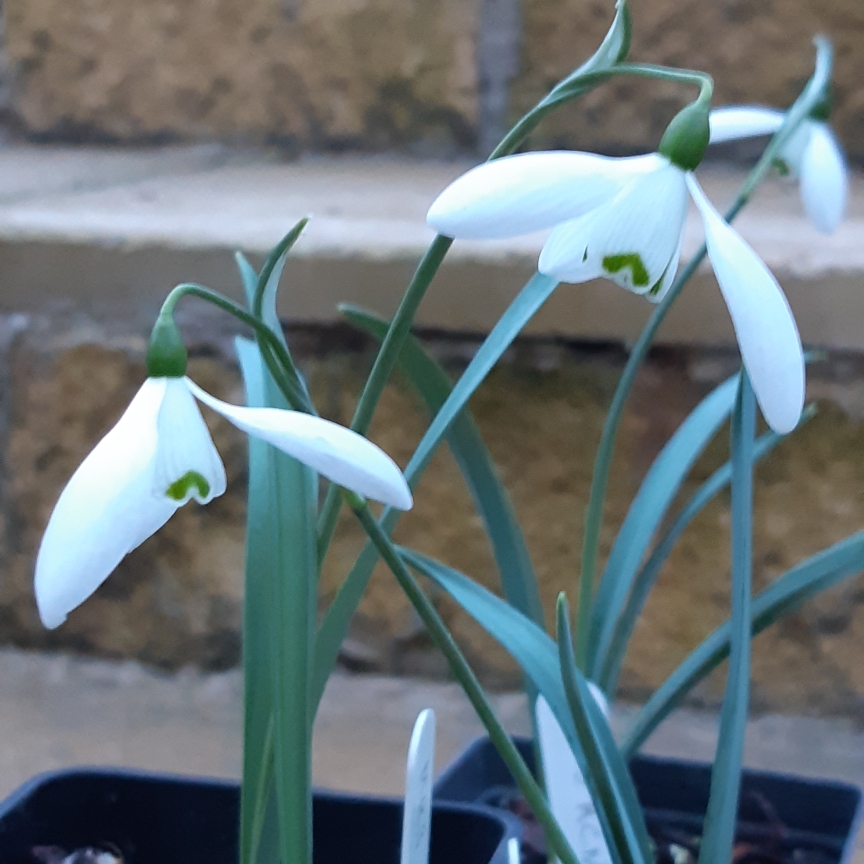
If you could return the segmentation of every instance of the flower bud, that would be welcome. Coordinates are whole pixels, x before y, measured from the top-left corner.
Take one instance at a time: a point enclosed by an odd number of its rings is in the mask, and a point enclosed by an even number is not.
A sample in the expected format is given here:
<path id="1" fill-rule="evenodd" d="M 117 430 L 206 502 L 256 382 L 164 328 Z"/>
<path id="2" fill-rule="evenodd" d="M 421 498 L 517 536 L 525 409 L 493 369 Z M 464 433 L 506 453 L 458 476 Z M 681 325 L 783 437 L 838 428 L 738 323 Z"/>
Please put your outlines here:
<path id="1" fill-rule="evenodd" d="M 669 159 L 672 164 L 685 171 L 692 171 L 700 164 L 708 145 L 710 136 L 709 115 L 709 105 L 700 99 L 680 111 L 673 119 L 667 128 L 659 145 L 658 152 Z"/>
<path id="2" fill-rule="evenodd" d="M 168 377 L 176 378 L 185 376 L 187 367 L 188 354 L 177 326 L 171 313 L 162 311 L 159 315 L 150 337 L 147 355 L 147 366 L 148 376 L 154 378 Z"/>

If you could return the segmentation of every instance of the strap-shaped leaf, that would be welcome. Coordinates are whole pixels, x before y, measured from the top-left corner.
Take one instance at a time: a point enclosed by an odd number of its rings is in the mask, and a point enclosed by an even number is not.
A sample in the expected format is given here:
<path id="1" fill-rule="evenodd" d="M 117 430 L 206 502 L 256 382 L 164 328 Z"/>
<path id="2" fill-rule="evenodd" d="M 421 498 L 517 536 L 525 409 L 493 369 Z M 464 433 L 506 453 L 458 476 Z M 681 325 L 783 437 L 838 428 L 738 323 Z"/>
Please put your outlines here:
<path id="1" fill-rule="evenodd" d="M 733 859 L 733 847 L 740 789 L 749 701 L 751 645 L 752 539 L 753 485 L 752 479 L 756 408 L 755 395 L 745 370 L 741 375 L 731 426 L 732 475 L 731 500 L 731 602 L 729 670 L 721 711 L 718 741 L 711 777 L 710 791 L 699 854 L 699 864 L 726 864 Z"/>
<path id="2" fill-rule="evenodd" d="M 650 846 L 642 813 L 634 787 L 609 730 L 608 723 L 597 705 L 588 712 L 591 734 L 601 755 L 605 781 L 614 796 L 614 817 L 597 792 L 596 780 L 585 757 L 580 737 L 576 730 L 563 684 L 556 645 L 552 639 L 533 622 L 509 604 L 463 574 L 413 550 L 400 549 L 400 554 L 408 564 L 440 586 L 513 656 L 546 700 L 562 729 L 588 783 L 607 843 L 615 860 L 637 862 L 643 861 L 642 850 Z M 627 831 L 615 833 L 610 823 L 611 818 L 627 820 Z M 624 858 L 616 842 L 623 834 L 627 839 L 626 854 Z"/>
<path id="3" fill-rule="evenodd" d="M 453 423 L 446 440 L 474 501 L 478 513 L 481 517 L 498 567 L 503 591 L 509 602 L 540 626 L 545 628 L 544 615 L 536 578 L 529 552 L 507 491 L 500 479 L 497 469 L 469 410 L 465 407 Z M 398 367 L 424 401 L 433 415 L 439 411 L 452 390 L 452 383 L 444 370 L 415 337 L 409 336 L 399 356 Z M 348 321 L 380 340 L 386 335 L 390 322 L 372 313 L 353 306 L 343 305 L 339 309 Z"/>
<path id="4" fill-rule="evenodd" d="M 799 608 L 803 603 L 844 580 L 864 570 L 864 530 L 848 537 L 802 562 L 779 577 L 754 598 L 752 606 L 752 634 L 756 635 L 787 614 Z M 634 754 L 667 715 L 678 706 L 689 691 L 723 662 L 729 655 L 730 624 L 728 620 L 707 637 L 672 673 L 638 713 L 622 747 L 628 757 Z"/>
<path id="5" fill-rule="evenodd" d="M 473 394 L 511 343 L 552 294 L 558 283 L 536 273 L 523 288 L 499 320 L 452 390 L 418 446 L 404 473 L 410 486 L 414 488 L 452 425 Z M 349 622 L 357 607 L 379 557 L 371 543 L 367 543 L 336 595 L 319 626 L 316 642 L 312 688 L 312 705 L 317 705 L 327 680 L 337 660 L 339 649 L 347 633 Z M 386 533 L 392 532 L 401 513 L 386 507 L 378 521 Z"/>
<path id="6" fill-rule="evenodd" d="M 731 462 L 726 462 L 697 490 L 656 545 L 648 559 L 637 574 L 627 601 L 616 622 L 609 651 L 600 678 L 600 684 L 606 692 L 616 692 L 618 680 L 629 643 L 648 596 L 664 564 L 678 540 L 692 521 L 717 494 L 728 485 L 731 479 Z M 757 440 L 754 447 L 754 462 L 758 462 L 774 449 L 786 437 L 770 430 Z M 802 423 L 815 413 L 812 409 L 805 412 Z"/>
<path id="7" fill-rule="evenodd" d="M 614 786 L 616 780 L 620 785 L 623 777 L 627 770 L 609 733 L 605 748 L 600 746 L 595 738 L 594 729 L 606 725 L 605 718 L 599 710 L 584 678 L 574 663 L 574 646 L 570 629 L 567 605 L 562 593 L 557 605 L 557 635 L 559 662 L 566 696 L 585 757 L 596 783 L 597 792 L 609 819 L 610 828 L 615 837 L 620 856 L 624 861 L 637 861 L 647 864 L 654 860 L 650 844 L 640 846 L 639 837 L 623 812 L 619 811 Z M 638 858 L 633 858 L 633 851 L 639 852 Z M 613 755 L 613 759 L 606 759 L 607 755 Z"/>
<path id="8" fill-rule="evenodd" d="M 269 825 L 277 827 L 282 860 L 310 861 L 311 853 L 310 731 L 308 702 L 315 615 L 315 589 L 317 585 L 317 475 L 307 467 L 261 441 L 250 439 L 250 473 L 244 625 L 244 673 L 247 692 L 244 738 L 244 789 L 241 798 L 241 850 L 244 861 L 258 861 L 258 850 L 273 846 L 269 840 L 261 837 L 274 780 L 279 817 Z M 274 407 L 287 407 L 265 367 L 257 345 L 238 338 L 237 347 L 250 404 Z"/>
<path id="9" fill-rule="evenodd" d="M 637 572 L 655 533 L 693 464 L 731 412 L 738 383 L 737 375 L 720 385 L 705 398 L 684 421 L 654 461 L 630 507 L 617 536 L 598 586 L 593 605 L 588 650 L 590 678 L 598 682 L 611 645 L 615 624 L 624 606 Z"/>
<path id="10" fill-rule="evenodd" d="M 309 702 L 311 663 L 316 616 L 317 560 L 317 474 L 303 464 L 281 453 L 273 453 L 275 494 L 271 500 L 275 506 L 277 565 L 273 580 L 276 589 L 271 614 L 276 637 L 273 641 L 274 735 L 275 784 L 279 806 L 280 845 L 282 861 L 312 864 L 311 734 Z"/>
<path id="11" fill-rule="evenodd" d="M 272 448 L 260 439 L 249 438 L 249 467 L 243 627 L 244 711 L 243 781 L 241 785 L 240 864 L 256 862 L 269 797 L 273 788 L 273 748 L 272 635 L 270 629 L 273 592 L 272 580 L 276 565 L 272 541 L 268 534 L 273 527 L 269 510 L 272 470 Z M 236 345 L 246 392 L 246 404 L 252 407 L 263 407 L 266 403 L 264 366 L 254 341 L 238 338 Z"/>

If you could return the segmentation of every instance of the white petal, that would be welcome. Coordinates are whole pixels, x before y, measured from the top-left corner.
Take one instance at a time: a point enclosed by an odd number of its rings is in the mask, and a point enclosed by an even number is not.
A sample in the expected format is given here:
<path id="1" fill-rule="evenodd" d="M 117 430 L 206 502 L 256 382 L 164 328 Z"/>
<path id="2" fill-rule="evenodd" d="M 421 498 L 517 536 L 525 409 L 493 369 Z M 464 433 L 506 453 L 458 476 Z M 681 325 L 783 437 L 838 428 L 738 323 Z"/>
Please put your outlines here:
<path id="1" fill-rule="evenodd" d="M 658 289 L 680 245 L 688 203 L 685 180 L 681 170 L 666 162 L 660 168 L 633 181 L 612 200 L 580 219 L 565 223 L 554 230 L 541 254 L 538 267 L 540 272 L 562 281 L 581 282 L 603 275 L 629 290 L 642 294 Z"/>
<path id="2" fill-rule="evenodd" d="M 756 106 L 730 106 L 712 110 L 709 115 L 710 135 L 710 143 L 713 144 L 750 137 L 774 134 L 781 127 L 784 117 L 784 112 L 771 108 Z"/>
<path id="3" fill-rule="evenodd" d="M 811 136 L 802 156 L 800 171 L 800 191 L 805 208 L 811 220 L 818 229 L 827 234 L 833 233 L 842 219 L 846 205 L 848 181 L 845 160 L 839 144 L 828 126 L 823 123 L 814 123 Z"/>
<path id="4" fill-rule="evenodd" d="M 403 510 L 409 510 L 412 505 L 411 492 L 398 466 L 382 450 L 362 436 L 338 424 L 300 412 L 270 408 L 253 408 L 234 406 L 216 399 L 186 378 L 191 390 L 199 399 L 243 431 L 267 442 L 307 465 L 337 484 L 362 495 Z"/>
<path id="5" fill-rule="evenodd" d="M 147 379 L 121 418 L 81 464 L 62 492 L 43 536 L 36 562 L 35 589 L 40 616 L 45 626 L 51 628 L 59 626 L 69 612 L 89 597 L 110 574 L 124 557 L 163 525 L 176 510 L 176 503 L 152 494 L 153 465 L 157 447 L 157 417 L 165 390 L 164 380 Z"/>
<path id="6" fill-rule="evenodd" d="M 765 419 L 776 432 L 783 434 L 790 432 L 797 425 L 803 407 L 805 379 L 804 356 L 795 320 L 782 289 L 766 266 L 751 248 L 722 218 L 705 196 L 694 177 L 688 175 L 688 184 L 703 219 L 709 256 L 733 323 L 743 360 Z"/>
<path id="7" fill-rule="evenodd" d="M 194 497 L 201 505 L 224 493 L 226 489 L 226 477 L 223 465 L 196 403 L 184 378 L 166 378 L 165 394 L 158 416 L 158 443 L 153 484 L 153 494 L 171 497 L 180 506 Z"/>
<path id="8" fill-rule="evenodd" d="M 660 303 L 665 297 L 674 283 L 677 273 L 683 249 L 684 233 L 682 230 L 677 248 L 671 259 L 663 276 L 660 285 L 656 290 L 645 295 L 647 299 L 654 303 Z"/>
<path id="9" fill-rule="evenodd" d="M 427 222 L 441 234 L 462 239 L 493 239 L 510 237 L 545 229 L 587 212 L 615 195 L 628 182 L 635 177 L 655 169 L 662 163 L 656 154 L 620 159 L 579 152 L 554 151 L 520 154 L 487 162 L 462 175 L 441 193 L 428 211 Z"/>

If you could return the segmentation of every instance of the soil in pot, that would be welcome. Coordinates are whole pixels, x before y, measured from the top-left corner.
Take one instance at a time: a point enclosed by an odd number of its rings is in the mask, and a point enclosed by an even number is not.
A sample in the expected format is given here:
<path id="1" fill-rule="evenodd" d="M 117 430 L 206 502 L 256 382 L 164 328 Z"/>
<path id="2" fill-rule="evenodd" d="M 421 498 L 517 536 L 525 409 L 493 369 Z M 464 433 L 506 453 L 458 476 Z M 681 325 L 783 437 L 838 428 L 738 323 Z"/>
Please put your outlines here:
<path id="1" fill-rule="evenodd" d="M 862 791 L 850 785 L 831 781 L 818 781 L 766 772 L 746 770 L 743 776 L 734 864 L 846 864 L 851 861 L 859 820 Z M 692 864 L 696 861 L 710 786 L 710 765 L 638 755 L 630 762 L 630 769 L 651 836 L 656 846 L 657 864 Z M 516 815 L 524 824 L 522 864 L 539 864 L 547 860 L 543 834 L 490 740 L 481 738 L 447 768 L 435 784 L 435 799 L 483 803 Z M 527 764 L 533 765 L 533 749 L 528 739 L 514 739 Z"/>

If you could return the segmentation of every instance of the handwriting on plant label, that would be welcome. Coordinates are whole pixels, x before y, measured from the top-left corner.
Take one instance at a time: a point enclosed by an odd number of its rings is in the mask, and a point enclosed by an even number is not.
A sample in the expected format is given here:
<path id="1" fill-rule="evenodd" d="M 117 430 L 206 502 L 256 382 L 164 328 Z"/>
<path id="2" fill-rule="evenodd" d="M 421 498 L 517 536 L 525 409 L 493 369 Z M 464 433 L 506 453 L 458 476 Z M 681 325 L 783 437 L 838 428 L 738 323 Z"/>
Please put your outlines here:
<path id="1" fill-rule="evenodd" d="M 552 812 L 581 864 L 611 864 L 611 858 L 593 801 L 578 763 L 562 730 L 545 699 L 541 695 L 536 704 L 537 724 L 546 786 Z"/>
<path id="2" fill-rule="evenodd" d="M 418 716 L 410 741 L 406 770 L 406 786 L 401 853 L 401 864 L 428 864 L 431 820 L 432 781 L 434 770 L 435 714 L 431 709 L 426 709 Z"/>

